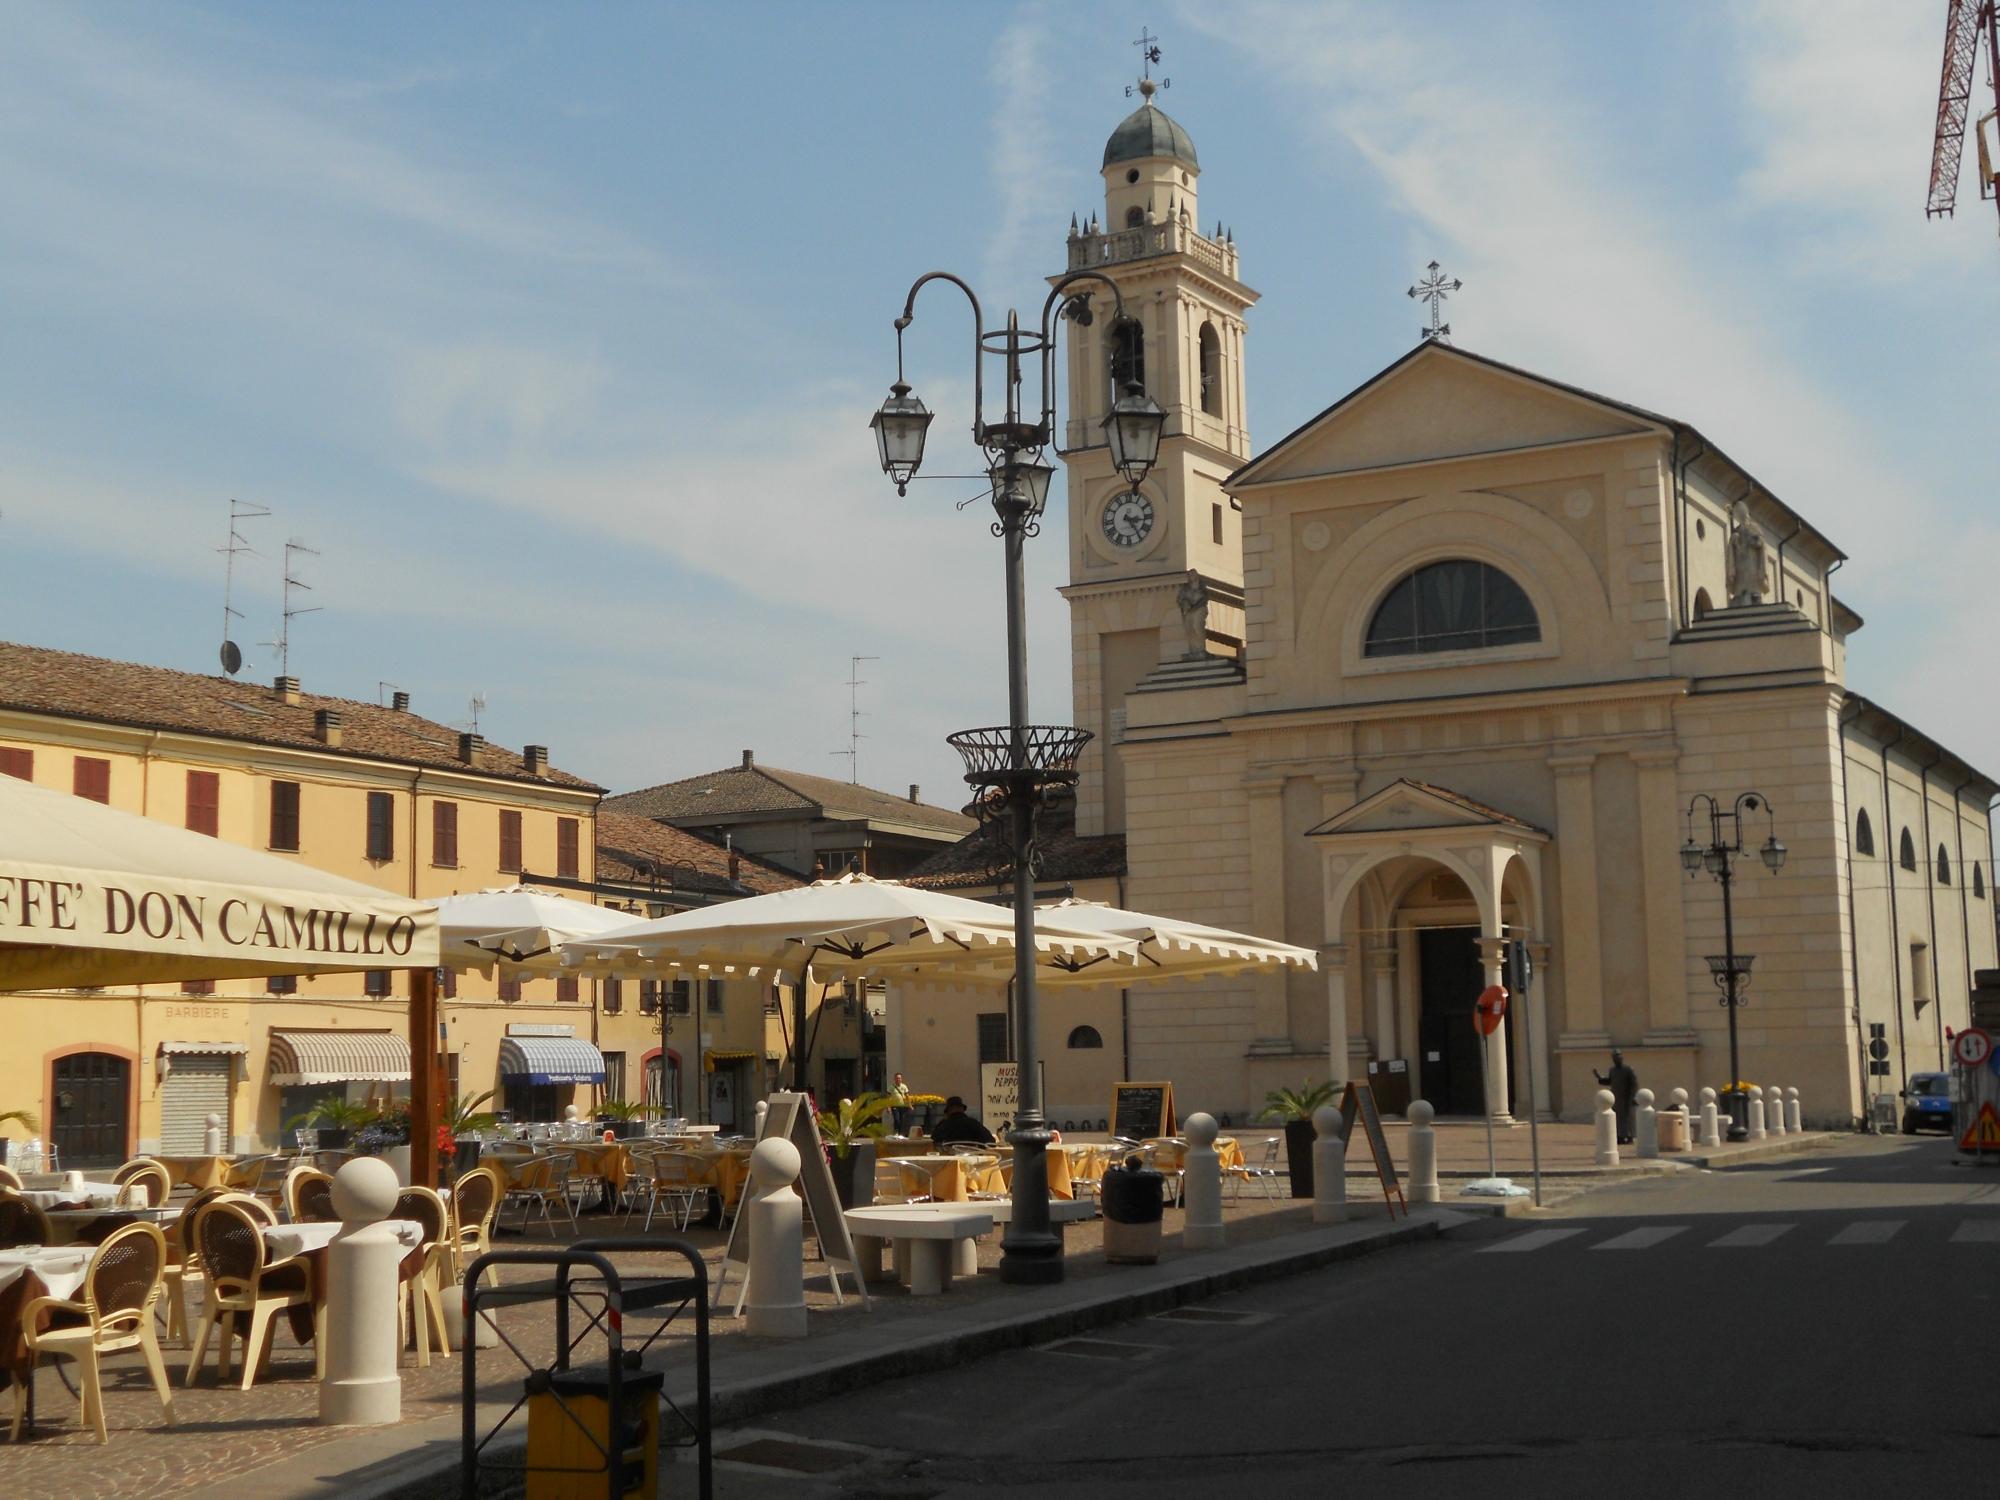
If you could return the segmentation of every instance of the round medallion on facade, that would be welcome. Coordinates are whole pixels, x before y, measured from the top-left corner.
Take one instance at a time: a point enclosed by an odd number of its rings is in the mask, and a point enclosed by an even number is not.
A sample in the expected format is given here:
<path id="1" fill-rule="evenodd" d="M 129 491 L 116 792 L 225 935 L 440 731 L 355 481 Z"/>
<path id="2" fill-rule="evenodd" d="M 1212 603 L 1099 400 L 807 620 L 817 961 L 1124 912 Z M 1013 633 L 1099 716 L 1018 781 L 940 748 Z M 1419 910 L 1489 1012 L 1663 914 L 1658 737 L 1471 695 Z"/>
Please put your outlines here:
<path id="1" fill-rule="evenodd" d="M 1564 497 L 1563 506 L 1565 514 L 1572 519 L 1583 519 L 1589 515 L 1594 505 L 1594 496 L 1589 490 L 1581 488 L 1570 490 Z"/>
<path id="2" fill-rule="evenodd" d="M 1302 529 L 1300 536 L 1301 544 L 1309 551 L 1317 553 L 1323 550 L 1329 545 L 1331 538 L 1331 529 L 1325 522 L 1316 520 L 1307 523 Z"/>
<path id="3" fill-rule="evenodd" d="M 1140 546 L 1150 535 L 1155 523 L 1155 513 L 1152 501 L 1137 491 L 1126 491 L 1113 496 L 1105 505 L 1101 515 L 1101 526 L 1105 537 L 1114 545 L 1125 549 Z"/>

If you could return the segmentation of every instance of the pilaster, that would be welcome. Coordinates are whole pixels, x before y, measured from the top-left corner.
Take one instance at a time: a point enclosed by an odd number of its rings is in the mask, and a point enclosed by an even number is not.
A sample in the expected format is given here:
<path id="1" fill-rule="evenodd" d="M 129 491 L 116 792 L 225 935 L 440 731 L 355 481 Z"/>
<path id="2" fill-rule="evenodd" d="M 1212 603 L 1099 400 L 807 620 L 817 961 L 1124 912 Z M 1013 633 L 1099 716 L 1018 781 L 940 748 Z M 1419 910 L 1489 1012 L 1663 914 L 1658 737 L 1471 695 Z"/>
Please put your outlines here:
<path id="1" fill-rule="evenodd" d="M 1344 944 L 1322 944 L 1318 949 L 1321 972 L 1326 985 L 1329 1021 L 1328 1079 L 1337 1085 L 1345 1083 L 1353 1075 L 1351 1071 L 1346 992 L 1348 947 Z"/>
<path id="2" fill-rule="evenodd" d="M 1248 817 L 1252 931 L 1280 935 L 1287 930 L 1285 922 L 1283 780 L 1269 776 L 1245 782 Z M 1253 976 L 1255 1045 L 1289 1044 L 1290 1032 L 1286 980 L 1281 972 Z"/>
<path id="3" fill-rule="evenodd" d="M 1677 748 L 1633 752 L 1631 758 L 1638 771 L 1641 832 L 1640 856 L 1646 875 L 1645 925 L 1647 949 L 1649 1019 L 1643 1046 L 1696 1046 L 1690 1022 L 1680 846 L 1680 816 Z"/>
<path id="4" fill-rule="evenodd" d="M 1594 779 L 1595 754 L 1574 753 L 1550 757 L 1549 764 L 1556 777 L 1559 880 L 1564 946 L 1565 1030 L 1560 1044 L 1566 1047 L 1608 1044 L 1603 1015 L 1601 937 L 1596 849 Z"/>

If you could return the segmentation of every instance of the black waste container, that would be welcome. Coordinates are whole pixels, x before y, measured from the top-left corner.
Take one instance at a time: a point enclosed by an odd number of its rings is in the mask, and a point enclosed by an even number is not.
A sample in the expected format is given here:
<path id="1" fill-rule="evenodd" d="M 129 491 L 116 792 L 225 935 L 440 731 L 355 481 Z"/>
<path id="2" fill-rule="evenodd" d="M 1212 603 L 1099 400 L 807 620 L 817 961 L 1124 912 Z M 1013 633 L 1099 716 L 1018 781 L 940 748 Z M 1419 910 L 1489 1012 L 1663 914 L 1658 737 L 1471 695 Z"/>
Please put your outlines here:
<path id="1" fill-rule="evenodd" d="M 1104 1241 L 1107 1262 L 1115 1264 L 1151 1264 L 1157 1261 L 1161 1241 L 1163 1210 L 1163 1177 L 1160 1172 L 1145 1168 L 1135 1156 L 1103 1173 L 1099 1198 L 1105 1222 Z"/>

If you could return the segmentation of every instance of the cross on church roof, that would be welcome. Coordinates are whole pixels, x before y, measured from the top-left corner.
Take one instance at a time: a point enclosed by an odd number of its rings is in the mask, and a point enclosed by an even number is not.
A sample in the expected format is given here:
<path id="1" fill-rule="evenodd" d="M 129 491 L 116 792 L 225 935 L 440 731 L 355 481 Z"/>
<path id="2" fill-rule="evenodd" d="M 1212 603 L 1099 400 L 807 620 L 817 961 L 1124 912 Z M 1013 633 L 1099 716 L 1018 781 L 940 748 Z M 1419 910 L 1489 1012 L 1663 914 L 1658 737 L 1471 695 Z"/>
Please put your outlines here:
<path id="1" fill-rule="evenodd" d="M 1417 284 L 1409 287 L 1407 296 L 1425 301 L 1429 306 L 1429 326 L 1420 330 L 1420 339 L 1424 341 L 1448 341 L 1451 331 L 1450 324 L 1440 322 L 1442 305 L 1451 293 L 1461 289 L 1462 281 L 1444 276 L 1438 261 L 1434 260 L 1428 264 L 1426 276 Z"/>
<path id="2" fill-rule="evenodd" d="M 1142 36 L 1131 44 L 1140 48 L 1142 55 L 1142 77 L 1135 84 L 1126 86 L 1124 95 L 1129 98 L 1136 91 L 1149 100 L 1157 88 L 1170 88 L 1171 79 L 1163 77 L 1156 85 L 1150 76 L 1150 67 L 1161 62 L 1161 50 L 1158 44 L 1160 38 L 1151 34 L 1147 28 L 1142 26 Z"/>

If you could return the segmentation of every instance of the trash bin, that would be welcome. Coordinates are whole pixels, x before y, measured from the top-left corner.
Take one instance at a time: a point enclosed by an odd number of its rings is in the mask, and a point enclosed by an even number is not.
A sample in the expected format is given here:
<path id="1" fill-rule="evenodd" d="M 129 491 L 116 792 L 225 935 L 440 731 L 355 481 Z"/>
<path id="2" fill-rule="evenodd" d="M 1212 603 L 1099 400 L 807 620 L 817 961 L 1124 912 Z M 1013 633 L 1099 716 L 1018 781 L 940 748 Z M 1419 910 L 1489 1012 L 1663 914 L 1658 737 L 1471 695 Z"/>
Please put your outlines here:
<path id="1" fill-rule="evenodd" d="M 1163 1210 L 1163 1175 L 1142 1165 L 1135 1155 L 1124 1163 L 1105 1170 L 1101 1181 L 1100 1200 L 1104 1221 L 1104 1245 L 1107 1262 L 1114 1264 L 1152 1264 L 1157 1261 L 1161 1242 Z"/>
<path id="2" fill-rule="evenodd" d="M 1659 1111 L 1656 1117 L 1659 1148 L 1663 1151 L 1684 1151 L 1690 1148 L 1688 1116 L 1678 1108 Z"/>
<path id="3" fill-rule="evenodd" d="M 663 1371 L 623 1369 L 616 1434 L 610 1433 L 609 1380 L 603 1369 L 539 1373 L 528 1387 L 529 1420 L 526 1487 L 527 1500 L 589 1500 L 608 1495 L 651 1499 L 657 1490 L 658 1421 Z M 606 1463 L 616 1466 L 617 1478 L 607 1487 Z"/>

